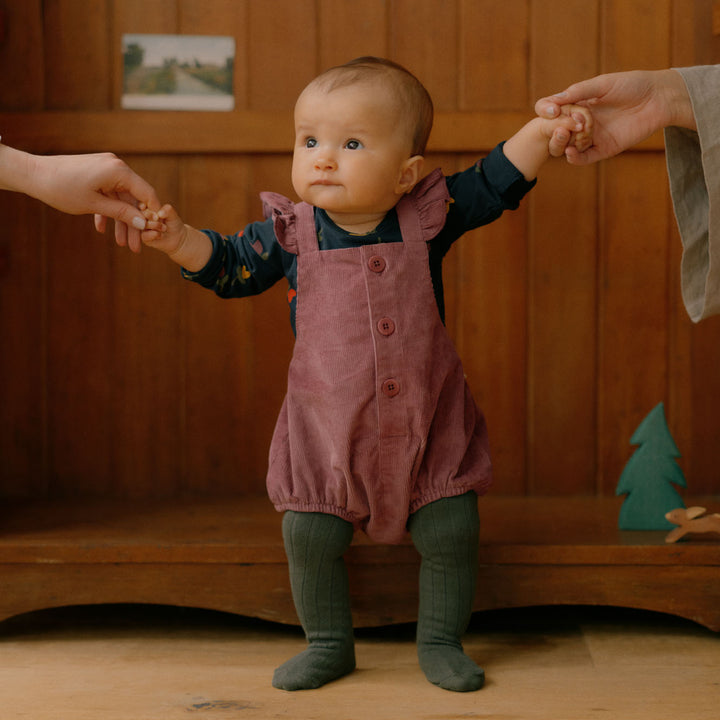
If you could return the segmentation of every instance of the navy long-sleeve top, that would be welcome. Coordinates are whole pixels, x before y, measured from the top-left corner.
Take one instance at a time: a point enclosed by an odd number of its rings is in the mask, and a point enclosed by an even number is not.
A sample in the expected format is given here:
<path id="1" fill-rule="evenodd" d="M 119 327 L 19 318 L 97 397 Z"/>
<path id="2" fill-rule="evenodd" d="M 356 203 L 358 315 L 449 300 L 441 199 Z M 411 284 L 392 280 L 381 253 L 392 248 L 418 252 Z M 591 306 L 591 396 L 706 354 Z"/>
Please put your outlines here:
<path id="1" fill-rule="evenodd" d="M 506 210 L 515 208 L 537 181 L 526 181 L 523 175 L 504 155 L 501 143 L 485 157 L 466 170 L 445 177 L 451 199 L 444 228 L 428 243 L 430 271 L 439 312 L 444 322 L 444 303 L 442 277 L 442 260 L 454 242 L 466 232 L 494 221 Z M 227 236 L 211 230 L 204 230 L 213 245 L 212 255 L 205 267 L 194 273 L 183 270 L 184 277 L 212 290 L 221 298 L 245 297 L 262 293 L 283 278 L 287 281 L 291 323 L 294 333 L 297 296 L 297 256 L 283 249 L 275 237 L 272 219 L 248 224 L 241 232 Z M 315 208 L 315 221 L 320 250 L 346 248 L 402 240 L 396 211 L 392 209 L 374 230 L 364 235 L 352 234 L 337 226 L 322 209 Z"/>

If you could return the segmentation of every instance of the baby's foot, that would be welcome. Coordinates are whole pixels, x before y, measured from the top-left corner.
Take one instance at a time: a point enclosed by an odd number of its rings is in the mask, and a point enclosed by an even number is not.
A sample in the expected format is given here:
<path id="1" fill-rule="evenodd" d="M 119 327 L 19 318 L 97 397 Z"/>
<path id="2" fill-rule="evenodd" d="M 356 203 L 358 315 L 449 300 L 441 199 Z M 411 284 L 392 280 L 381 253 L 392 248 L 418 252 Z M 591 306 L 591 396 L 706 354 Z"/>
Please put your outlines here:
<path id="1" fill-rule="evenodd" d="M 421 668 L 430 682 L 443 688 L 452 691 L 463 692 L 479 690 L 484 684 L 484 671 L 464 653 L 461 647 L 449 645 L 421 644 L 418 648 L 418 655 Z"/>
<path id="2" fill-rule="evenodd" d="M 349 645 L 342 643 L 322 644 L 312 643 L 307 649 L 289 660 L 275 670 L 272 683 L 274 687 L 289 691 L 318 688 L 325 684 L 350 673 L 355 669 L 355 656 L 353 644 Z"/>

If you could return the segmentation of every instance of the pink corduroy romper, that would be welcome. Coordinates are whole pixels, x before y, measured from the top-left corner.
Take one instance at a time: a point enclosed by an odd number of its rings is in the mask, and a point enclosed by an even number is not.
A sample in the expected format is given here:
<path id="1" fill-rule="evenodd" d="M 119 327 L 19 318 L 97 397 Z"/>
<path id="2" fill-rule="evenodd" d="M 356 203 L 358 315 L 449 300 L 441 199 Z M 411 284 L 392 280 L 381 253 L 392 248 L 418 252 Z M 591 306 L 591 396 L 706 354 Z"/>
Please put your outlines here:
<path id="1" fill-rule="evenodd" d="M 440 319 L 429 270 L 427 242 L 443 228 L 449 200 L 445 179 L 437 169 L 399 202 L 397 210 L 403 241 L 320 251 L 316 234 L 313 207 L 305 203 L 296 204 L 275 193 L 262 193 L 267 212 L 272 215 L 279 244 L 297 256 L 296 342 L 289 370 L 288 388 L 271 443 L 267 483 L 269 496 L 276 509 L 327 513 L 344 518 L 377 542 L 398 543 L 404 538 L 409 515 L 427 503 L 472 491 L 483 494 L 492 480 L 485 420 L 471 396 L 459 357 Z"/>

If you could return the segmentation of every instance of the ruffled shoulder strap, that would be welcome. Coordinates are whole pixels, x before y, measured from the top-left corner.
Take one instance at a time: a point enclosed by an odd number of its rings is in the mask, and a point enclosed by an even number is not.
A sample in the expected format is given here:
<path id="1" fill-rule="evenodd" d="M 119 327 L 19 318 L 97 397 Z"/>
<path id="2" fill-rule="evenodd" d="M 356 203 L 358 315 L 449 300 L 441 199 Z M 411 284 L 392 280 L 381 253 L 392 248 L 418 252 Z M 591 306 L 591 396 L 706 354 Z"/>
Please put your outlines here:
<path id="1" fill-rule="evenodd" d="M 436 236 L 445 224 L 448 205 L 451 201 L 444 175 L 439 168 L 434 170 L 417 184 L 410 193 L 404 196 L 396 207 L 401 231 L 405 242 L 416 240 L 427 242 Z"/>
<path id="2" fill-rule="evenodd" d="M 315 229 L 314 214 L 312 206 L 306 203 L 295 203 L 283 195 L 273 192 L 261 192 L 260 196 L 263 206 L 263 210 L 265 218 L 272 218 L 274 232 L 279 243 L 286 251 L 296 255 L 303 252 L 309 252 L 318 249 Z"/>

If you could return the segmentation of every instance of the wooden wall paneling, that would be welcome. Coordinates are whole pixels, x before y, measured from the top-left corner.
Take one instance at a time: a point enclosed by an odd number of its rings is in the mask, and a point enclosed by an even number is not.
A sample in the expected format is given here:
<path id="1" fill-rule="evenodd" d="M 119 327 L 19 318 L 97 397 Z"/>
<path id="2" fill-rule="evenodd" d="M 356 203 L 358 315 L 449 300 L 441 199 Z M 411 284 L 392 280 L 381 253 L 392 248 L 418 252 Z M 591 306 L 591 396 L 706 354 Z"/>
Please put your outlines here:
<path id="1" fill-rule="evenodd" d="M 115 379 L 116 401 L 113 416 L 114 425 L 116 476 L 115 493 L 127 497 L 173 497 L 182 486 L 185 469 L 185 358 L 186 336 L 184 288 L 177 266 L 161 253 L 145 249 L 139 256 L 122 247 L 115 252 L 114 272 Z M 152 179 L 160 197 L 178 197 L 178 160 L 171 158 L 146 156 L 132 159 L 132 166 L 144 177 Z"/>
<path id="2" fill-rule="evenodd" d="M 528 106 L 528 63 L 529 7 L 526 0 L 507 0 L 500 2 L 493 0 L 459 0 L 460 46 L 460 110 L 526 110 Z"/>
<path id="3" fill-rule="evenodd" d="M 43 108 L 45 91 L 44 87 L 43 2 L 39 0 L 27 0 L 21 3 L 14 0 L 3 0 L 0 4 L 0 20 L 3 30 L 0 40 L 0 75 L 3 79 L 0 106 L 3 110 L 39 110 Z M 11 138 L 5 137 L 6 142 L 11 142 Z"/>
<path id="4" fill-rule="evenodd" d="M 691 494 L 711 493 L 717 495 L 720 491 L 720 416 L 718 409 L 720 398 L 720 318 L 716 316 L 702 321 L 692 329 L 691 359 L 692 389 L 692 443 L 688 453 L 690 461 L 686 477 Z"/>
<path id="5" fill-rule="evenodd" d="M 46 435 L 46 321 L 44 312 L 46 297 L 46 270 L 44 233 L 44 208 L 39 202 L 15 193 L 0 192 L 0 325 L 2 344 L 0 348 L 0 496 L 44 496 L 46 489 L 47 452 Z"/>
<path id="6" fill-rule="evenodd" d="M 529 262 L 529 283 L 528 398 L 529 489 L 532 494 L 593 494 L 596 488 L 597 328 L 597 186 L 595 169 L 571 167 L 562 160 L 553 161 L 540 172 L 538 185 L 530 197 L 531 223 Z"/>
<path id="7" fill-rule="evenodd" d="M 602 72 L 610 72 L 637 69 L 656 69 L 669 67 L 671 0 L 605 0 L 602 6 Z"/>
<path id="8" fill-rule="evenodd" d="M 192 493 L 211 494 L 251 493 L 261 491 L 265 468 L 255 465 L 254 437 L 257 418 L 251 411 L 256 364 L 251 300 L 221 300 L 213 292 L 186 282 L 185 309 L 187 326 L 186 343 L 187 370 L 186 385 L 185 490 Z M 179 202 L 183 219 L 196 228 L 209 228 L 228 234 L 241 231 L 249 219 L 246 189 L 249 175 L 248 161 L 238 156 L 191 156 L 181 161 L 181 195 Z"/>
<path id="9" fill-rule="evenodd" d="M 518 210 L 507 213 L 494 223 L 467 234 L 457 248 L 460 266 L 458 290 L 458 330 L 457 345 L 463 361 L 469 385 L 488 422 L 495 477 L 495 492 L 503 494 L 524 494 L 527 470 L 526 453 L 527 404 L 526 371 L 527 322 L 527 205 L 522 205 Z M 476 158 L 465 157 L 466 167 Z"/>
<path id="10" fill-rule="evenodd" d="M 315 4 L 314 0 L 268 0 L 264 2 L 251 2 L 249 8 L 249 23 L 246 37 L 249 59 L 249 105 L 251 109 L 264 110 L 283 110 L 292 109 L 299 94 L 305 86 L 318 72 L 317 50 L 319 46 Z"/>
<path id="11" fill-rule="evenodd" d="M 694 0 L 673 0 L 671 10 L 671 21 L 672 25 L 671 40 L 671 66 L 676 67 L 688 66 L 701 63 L 697 60 L 700 48 L 696 47 L 696 26 L 698 22 L 698 7 L 705 4 L 705 0 L 701 2 Z M 704 18 L 707 27 L 708 17 Z"/>
<path id="12" fill-rule="evenodd" d="M 720 6 L 716 0 L 674 0 L 678 8 L 675 17 L 680 15 L 684 16 L 680 21 L 692 26 L 692 36 L 688 49 L 692 51 L 692 59 L 681 64 L 687 65 L 720 64 Z"/>
<path id="13" fill-rule="evenodd" d="M 83 216 L 73 217 L 48 209 L 46 226 L 47 246 L 47 340 L 48 362 L 47 377 L 48 436 L 50 463 L 49 493 L 53 496 L 70 496 L 86 493 L 96 495 L 108 493 L 112 489 L 116 446 L 112 423 L 115 399 L 114 388 L 114 321 L 113 272 L 114 249 L 111 231 L 104 237 L 97 235 L 91 217 Z"/>
<path id="14" fill-rule="evenodd" d="M 602 289 L 600 313 L 599 424 L 600 460 L 602 477 L 600 489 L 606 494 L 613 494 L 622 468 L 632 453 L 630 439 L 639 422 L 659 401 L 667 401 L 668 383 L 668 248 L 669 198 L 663 155 L 624 154 L 605 163 L 603 188 L 604 218 L 601 237 L 600 285 Z"/>
<path id="15" fill-rule="evenodd" d="M 456 111 L 458 107 L 459 67 L 459 36 L 457 0 L 440 4 L 435 0 L 397 0 L 390 5 L 391 20 L 390 51 L 393 58 L 410 69 L 423 83 L 432 97 L 436 113 Z"/>
<path id="16" fill-rule="evenodd" d="M 319 0 L 317 17 L 318 29 L 319 71 L 344 63 L 356 57 L 367 55 L 386 56 L 388 52 L 388 35 L 387 4 L 385 0 L 356 0 L 350 3 L 346 2 L 339 3 L 334 0 Z"/>
<path id="17" fill-rule="evenodd" d="M 596 469 L 597 274 L 597 169 L 571 167 L 561 158 L 547 163 L 540 172 L 538 184 L 528 199 L 531 215 L 529 246 L 528 433 L 528 487 L 530 494 L 590 494 L 595 491 Z M 531 95 L 533 99 L 559 91 L 578 80 L 596 75 L 598 64 L 598 2 L 553 0 L 532 3 L 530 57 Z"/>
<path id="18" fill-rule="evenodd" d="M 111 70 L 114 45 L 111 34 L 111 13 L 108 0 L 95 0 L 79 3 L 75 0 L 46 0 L 43 5 L 44 13 L 44 44 L 45 52 L 46 110 L 105 110 L 111 107 L 112 89 L 112 77 Z"/>
<path id="19" fill-rule="evenodd" d="M 248 60 L 246 35 L 248 31 L 248 9 L 246 0 L 179 0 L 179 32 L 188 34 L 233 36 L 235 40 L 235 58 L 233 78 L 236 111 L 246 109 L 248 101 Z"/>
<path id="20" fill-rule="evenodd" d="M 529 82 L 531 108 L 536 99 L 562 90 L 572 83 L 592 77 L 598 73 L 599 65 L 598 50 L 600 13 L 598 0 L 535 0 L 531 3 Z"/>

